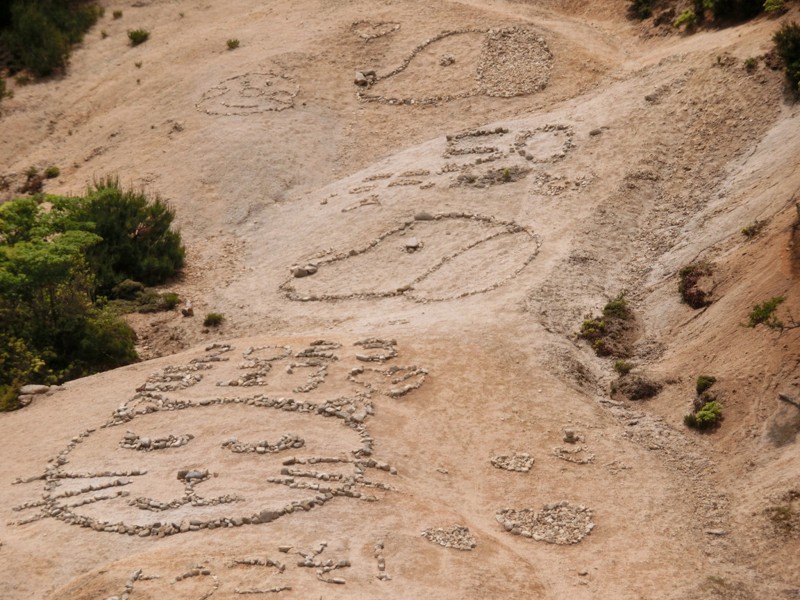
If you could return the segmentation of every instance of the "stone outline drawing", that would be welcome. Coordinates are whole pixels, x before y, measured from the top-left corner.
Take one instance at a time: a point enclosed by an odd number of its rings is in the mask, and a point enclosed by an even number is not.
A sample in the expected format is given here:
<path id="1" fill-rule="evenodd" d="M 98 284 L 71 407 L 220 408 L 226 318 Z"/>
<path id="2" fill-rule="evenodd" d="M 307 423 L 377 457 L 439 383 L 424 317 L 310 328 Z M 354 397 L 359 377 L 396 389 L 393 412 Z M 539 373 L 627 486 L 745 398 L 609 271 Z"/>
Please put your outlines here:
<path id="1" fill-rule="evenodd" d="M 360 19 L 351 23 L 349 28 L 352 33 L 366 43 L 379 38 L 388 36 L 394 33 L 400 29 L 401 24 L 393 21 L 385 21 L 373 22 L 367 19 Z M 376 33 L 371 33 L 365 34 L 358 31 L 359 25 L 366 25 L 375 30 L 380 30 Z"/>
<path id="2" fill-rule="evenodd" d="M 197 530 L 268 523 L 293 512 L 312 510 L 339 496 L 370 502 L 380 500 L 375 495 L 360 491 L 364 489 L 395 491 L 391 485 L 365 478 L 367 471 L 371 469 L 397 476 L 397 468 L 372 458 L 374 442 L 364 422 L 374 413 L 372 398 L 375 389 L 365 385 L 363 390 L 317 403 L 264 395 L 178 399 L 153 391 L 138 391 L 100 427 L 87 429 L 76 436 L 50 461 L 41 475 L 16 479 L 12 484 L 23 484 L 44 481 L 44 489 L 40 499 L 24 503 L 11 509 L 16 512 L 40 509 L 32 516 L 8 523 L 18 527 L 47 517 L 96 531 L 150 537 L 163 537 Z M 138 418 L 164 411 L 187 410 L 216 405 L 235 404 L 261 409 L 281 410 L 336 420 L 357 433 L 361 446 L 338 456 L 289 457 L 282 460 L 281 477 L 266 477 L 267 482 L 310 492 L 305 499 L 287 501 L 283 507 L 267 507 L 247 515 L 201 517 L 188 515 L 179 523 L 161 519 L 143 525 L 126 523 L 124 519 L 113 522 L 74 512 L 80 506 L 131 496 L 124 488 L 134 482 L 132 478 L 146 476 L 147 470 L 71 472 L 66 470 L 70 453 L 100 429 L 128 426 Z M 184 496 L 166 503 L 141 496 L 127 501 L 128 505 L 140 510 L 156 513 L 185 506 L 212 506 L 233 504 L 243 499 L 235 494 L 209 498 L 199 496 L 195 487 L 212 477 L 207 470 L 178 471 L 178 477 L 184 484 Z M 265 440 L 241 443 L 231 437 L 221 445 L 223 449 L 237 453 L 274 454 L 304 447 L 304 439 L 292 434 L 286 434 L 271 444 Z M 268 346 L 248 349 L 245 358 L 262 349 L 276 349 L 280 351 L 274 359 L 284 359 L 291 356 L 332 361 L 340 360 L 334 351 L 343 347 L 340 343 L 318 340 L 294 354 L 287 346 Z M 188 434 L 147 441 L 126 429 L 119 444 L 125 451 L 157 449 L 162 452 L 191 442 L 194 436 Z M 354 342 L 354 346 L 363 350 L 376 350 L 377 354 L 357 354 L 351 357 L 356 361 L 380 364 L 397 356 L 396 341 L 378 338 L 368 338 Z M 213 368 L 210 363 L 229 360 L 223 354 L 234 350 L 229 344 L 212 344 L 206 348 L 206 354 L 189 362 L 203 369 Z M 386 373 L 409 372 L 420 380 L 399 389 L 399 396 L 421 387 L 428 370 L 416 367 L 388 367 Z M 322 465 L 344 463 L 352 466 L 352 473 L 330 472 L 298 467 L 305 465 Z M 76 489 L 58 490 L 64 480 L 97 479 L 102 480 Z M 157 370 L 156 376 L 165 372 L 177 375 L 193 371 L 177 368 Z"/>
<path id="3" fill-rule="evenodd" d="M 349 294 L 315 294 L 305 295 L 297 293 L 292 283 L 297 276 L 292 274 L 277 287 L 288 300 L 305 302 L 312 301 L 333 301 L 355 299 L 373 299 L 403 296 L 417 302 L 440 302 L 458 299 L 489 292 L 500 287 L 520 274 L 538 255 L 541 244 L 539 236 L 527 228 L 512 221 L 508 221 L 473 213 L 456 212 L 425 215 L 424 219 L 415 218 L 405 221 L 399 225 L 382 233 L 365 246 L 320 259 L 313 264 L 314 272 L 328 264 L 343 261 L 371 250 L 390 236 L 405 231 L 421 220 L 427 221 L 431 220 L 456 219 L 478 221 L 503 228 L 466 245 L 451 254 L 444 256 L 434 265 L 408 283 L 400 286 L 392 292 L 360 292 Z M 429 296 L 421 296 L 413 293 L 414 285 L 419 284 L 454 259 L 484 243 L 505 235 L 515 235 L 521 233 L 527 234 L 534 247 L 533 251 L 513 273 L 485 287 L 443 297 Z"/>
<path id="4" fill-rule="evenodd" d="M 357 77 L 359 88 L 356 94 L 359 100 L 394 105 L 437 104 L 482 95 L 491 97 L 504 98 L 532 94 L 545 88 L 549 80 L 553 56 L 544 38 L 528 27 L 513 26 L 502 28 L 466 28 L 443 31 L 417 45 L 399 65 L 387 73 L 379 75 L 373 71 L 366 71 L 371 75 L 366 78 L 363 72 L 358 72 L 361 77 Z M 417 55 L 431 45 L 448 37 L 473 33 L 485 34 L 475 75 L 477 84 L 472 88 L 463 92 L 436 96 L 412 97 L 388 97 L 377 94 L 367 93 L 370 88 L 405 71 Z M 498 62 L 493 54 L 508 54 L 492 48 L 492 44 L 505 37 L 519 34 L 532 36 L 536 45 L 541 49 L 546 62 L 542 79 L 528 88 L 510 92 L 493 89 L 485 80 L 498 69 Z"/>
<path id="5" fill-rule="evenodd" d="M 300 90 L 300 86 L 292 76 L 269 68 L 263 72 L 255 71 L 232 76 L 222 80 L 216 85 L 205 91 L 195 106 L 197 110 L 206 114 L 214 116 L 245 116 L 267 112 L 278 112 L 288 109 L 293 108 L 295 99 Z M 238 91 L 238 97 L 241 104 L 218 102 L 224 108 L 218 109 L 206 109 L 203 104 L 211 104 L 231 92 L 236 94 L 237 90 L 233 90 L 229 87 L 228 82 L 240 82 L 244 84 Z M 262 77 L 266 80 L 263 86 L 251 86 L 247 78 Z M 257 103 L 245 103 L 247 98 L 264 98 L 266 102 L 274 104 L 261 106 Z M 290 89 L 271 91 L 267 88 L 273 86 L 275 81 Z M 254 95 L 250 96 L 243 95 L 247 91 L 252 91 Z"/>

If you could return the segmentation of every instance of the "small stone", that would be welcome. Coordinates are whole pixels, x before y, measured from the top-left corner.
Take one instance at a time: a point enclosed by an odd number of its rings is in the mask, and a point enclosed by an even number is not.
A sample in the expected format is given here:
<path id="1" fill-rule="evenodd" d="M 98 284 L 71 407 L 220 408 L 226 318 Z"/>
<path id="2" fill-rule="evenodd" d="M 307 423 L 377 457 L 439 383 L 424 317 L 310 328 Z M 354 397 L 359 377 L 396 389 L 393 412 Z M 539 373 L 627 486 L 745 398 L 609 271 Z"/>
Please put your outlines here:
<path id="1" fill-rule="evenodd" d="M 425 211 L 417 212 L 414 216 L 414 220 L 419 221 L 429 221 L 434 220 L 434 216 L 429 213 Z"/>
<path id="2" fill-rule="evenodd" d="M 589 133 L 590 136 L 596 136 L 601 134 L 603 129 L 597 128 L 592 130 Z"/>
<path id="3" fill-rule="evenodd" d="M 21 387 L 18 394 L 25 395 L 34 395 L 43 394 L 47 393 L 50 389 L 50 387 L 46 385 L 32 384 L 28 384 Z"/>

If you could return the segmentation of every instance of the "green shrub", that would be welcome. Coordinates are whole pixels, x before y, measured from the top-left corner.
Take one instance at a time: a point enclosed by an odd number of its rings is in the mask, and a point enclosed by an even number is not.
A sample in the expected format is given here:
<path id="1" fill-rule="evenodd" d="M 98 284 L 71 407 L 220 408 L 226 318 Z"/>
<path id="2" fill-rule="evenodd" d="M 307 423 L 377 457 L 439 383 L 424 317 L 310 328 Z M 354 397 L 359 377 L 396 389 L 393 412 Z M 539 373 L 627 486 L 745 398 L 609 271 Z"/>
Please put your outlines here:
<path id="1" fill-rule="evenodd" d="M 113 19 L 117 20 L 123 17 L 123 11 L 121 10 L 114 10 L 112 14 L 113 18 Z"/>
<path id="2" fill-rule="evenodd" d="M 749 57 L 744 60 L 744 66 L 747 72 L 752 73 L 757 68 L 758 64 L 757 59 L 753 57 Z"/>
<path id="3" fill-rule="evenodd" d="M 180 301 L 179 295 L 173 292 L 164 293 L 161 297 L 163 305 L 165 306 L 166 310 L 173 310 L 177 306 Z"/>
<path id="4" fill-rule="evenodd" d="M 60 174 L 60 169 L 56 166 L 51 165 L 45 169 L 44 174 L 44 178 L 50 179 L 57 178 Z"/>
<path id="5" fill-rule="evenodd" d="M 696 390 L 697 394 L 702 394 L 708 390 L 717 380 L 714 376 L 704 375 L 699 375 L 696 381 Z"/>
<path id="6" fill-rule="evenodd" d="M 630 0 L 628 8 L 630 15 L 635 18 L 642 19 L 646 19 L 652 15 L 652 8 L 653 0 Z"/>
<path id="7" fill-rule="evenodd" d="M 748 238 L 752 238 L 756 236 L 763 228 L 766 224 L 766 221 L 761 220 L 757 220 L 744 227 L 740 230 L 743 235 Z"/>
<path id="8" fill-rule="evenodd" d="M 615 361 L 613 368 L 616 372 L 623 376 L 628 374 L 633 368 L 633 364 L 630 363 L 622 359 Z"/>
<path id="9" fill-rule="evenodd" d="M 685 25 L 688 29 L 696 25 L 698 21 L 697 15 L 693 9 L 686 9 L 677 17 L 673 23 L 674 27 L 680 27 Z"/>
<path id="10" fill-rule="evenodd" d="M 800 26 L 794 22 L 789 23 L 784 23 L 780 29 L 774 34 L 773 39 L 776 51 L 783 61 L 786 75 L 792 89 L 796 91 L 800 88 Z"/>
<path id="11" fill-rule="evenodd" d="M 707 402 L 698 412 L 687 414 L 684 418 L 684 424 L 690 427 L 701 430 L 707 430 L 717 426 L 722 419 L 722 406 L 716 401 Z"/>
<path id="12" fill-rule="evenodd" d="M 224 316 L 220 313 L 212 312 L 207 314 L 204 320 L 203 325 L 207 327 L 216 327 L 220 325 L 224 319 Z"/>
<path id="13" fill-rule="evenodd" d="M 183 266 L 185 252 L 179 233 L 171 229 L 175 211 L 158 196 L 149 197 L 142 192 L 122 189 L 116 179 L 109 178 L 95 183 L 84 198 L 53 198 L 53 210 L 55 216 L 68 222 L 78 223 L 102 237 L 102 242 L 90 250 L 88 258 L 96 273 L 98 290 L 102 293 L 110 292 L 113 287 L 125 279 L 131 279 L 147 285 L 157 285 L 163 283 Z"/>
<path id="14" fill-rule="evenodd" d="M 45 76 L 64 69 L 72 45 L 81 41 L 85 32 L 94 25 L 102 11 L 92 2 L 79 2 L 59 0 L 12 0 L 10 7 L 10 26 L 0 34 L 0 45 L 7 50 L 15 67 L 27 69 L 37 76 Z"/>
<path id="15" fill-rule="evenodd" d="M 129 279 L 124 279 L 112 288 L 111 292 L 112 297 L 125 300 L 133 300 L 137 298 L 144 292 L 145 288 L 142 283 Z"/>
<path id="16" fill-rule="evenodd" d="M 624 296 L 624 294 L 620 294 L 606 304 L 603 310 L 603 316 L 607 318 L 627 319 L 631 316 L 627 301 Z"/>
<path id="17" fill-rule="evenodd" d="M 784 0 L 766 0 L 763 5 L 763 10 L 768 13 L 782 14 L 787 11 Z"/>
<path id="18" fill-rule="evenodd" d="M 760 304 L 754 306 L 749 316 L 748 327 L 753 328 L 760 324 L 764 324 L 769 327 L 775 329 L 779 329 L 783 327 L 783 323 L 776 317 L 775 313 L 778 306 L 785 301 L 785 297 L 781 296 L 776 296 Z"/>
<path id="19" fill-rule="evenodd" d="M 149 31 L 139 28 L 141 29 L 128 30 L 127 34 L 132 46 L 136 46 L 141 44 L 145 42 L 149 39 L 150 33 Z"/>
<path id="20" fill-rule="evenodd" d="M 227 43 L 227 46 L 228 50 L 233 50 L 239 47 L 240 43 L 241 42 L 237 39 L 228 39 L 226 43 Z"/>

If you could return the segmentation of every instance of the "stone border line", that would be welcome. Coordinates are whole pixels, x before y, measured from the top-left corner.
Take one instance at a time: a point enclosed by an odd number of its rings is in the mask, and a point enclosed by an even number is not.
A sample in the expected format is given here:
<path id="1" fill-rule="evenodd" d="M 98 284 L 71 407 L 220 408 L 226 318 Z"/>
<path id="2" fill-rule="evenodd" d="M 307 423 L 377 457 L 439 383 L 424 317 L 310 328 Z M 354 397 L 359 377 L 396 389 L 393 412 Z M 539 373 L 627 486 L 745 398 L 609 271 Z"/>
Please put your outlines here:
<path id="1" fill-rule="evenodd" d="M 362 19 L 353 22 L 350 26 L 350 31 L 366 43 L 376 39 L 390 35 L 399 30 L 401 26 L 400 23 L 389 21 L 383 22 L 383 21 L 374 23 L 368 20 Z M 384 26 L 388 26 L 387 30 L 376 33 L 368 34 L 362 34 L 357 30 L 359 25 L 367 25 L 374 29 L 381 28 Z"/>
<path id="2" fill-rule="evenodd" d="M 345 260 L 368 252 L 389 237 L 410 228 L 419 221 L 450 219 L 473 220 L 504 227 L 500 230 L 467 245 L 449 255 L 442 257 L 439 262 L 409 283 L 402 286 L 391 292 L 363 292 L 348 294 L 315 294 L 305 295 L 297 293 L 291 282 L 296 278 L 293 274 L 277 287 L 288 300 L 305 302 L 314 301 L 332 301 L 358 299 L 373 299 L 403 296 L 420 303 L 455 300 L 495 290 L 520 274 L 537 257 L 541 244 L 539 236 L 513 221 L 506 221 L 478 214 L 453 212 L 438 214 L 434 216 L 422 213 L 396 227 L 386 231 L 364 246 L 317 261 L 314 266 L 317 270 L 325 265 Z M 526 232 L 534 246 L 534 250 L 512 274 L 486 287 L 445 297 L 425 297 L 412 293 L 415 285 L 420 283 L 454 259 L 481 244 L 503 235 L 511 235 Z"/>

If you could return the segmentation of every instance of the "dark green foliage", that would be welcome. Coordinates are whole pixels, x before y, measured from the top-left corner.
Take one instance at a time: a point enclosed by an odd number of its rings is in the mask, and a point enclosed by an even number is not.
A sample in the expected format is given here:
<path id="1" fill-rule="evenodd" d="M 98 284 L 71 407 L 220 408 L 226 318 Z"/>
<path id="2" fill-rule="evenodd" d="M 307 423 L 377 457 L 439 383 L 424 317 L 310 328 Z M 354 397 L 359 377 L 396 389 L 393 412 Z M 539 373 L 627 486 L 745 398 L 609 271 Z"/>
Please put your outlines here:
<path id="1" fill-rule="evenodd" d="M 696 381 L 696 391 L 698 395 L 700 395 L 707 391 L 717 380 L 714 376 L 704 375 L 699 375 Z"/>
<path id="2" fill-rule="evenodd" d="M 653 0 L 630 0 L 629 5 L 629 13 L 633 18 L 644 19 L 650 17 L 652 14 L 652 8 Z"/>
<path id="3" fill-rule="evenodd" d="M 181 243 L 180 235 L 170 228 L 174 219 L 174 211 L 159 197 L 149 198 L 143 193 L 122 189 L 115 179 L 107 179 L 95 183 L 85 198 L 62 198 L 54 200 L 54 212 L 69 221 L 79 223 L 102 238 L 102 242 L 89 251 L 88 260 L 96 270 L 98 291 L 108 293 L 123 280 L 130 279 L 149 285 L 161 284 L 183 266 L 185 250 Z"/>
<path id="4" fill-rule="evenodd" d="M 116 20 L 122 18 L 123 14 L 123 11 L 121 10 L 114 10 L 112 14 L 114 20 L 115 19 Z"/>
<path id="5" fill-rule="evenodd" d="M 743 21 L 754 17 L 761 13 L 764 8 L 764 0 L 714 0 L 709 3 L 715 20 L 722 21 Z"/>
<path id="6" fill-rule="evenodd" d="M 773 39 L 777 53 L 781 58 L 784 64 L 786 75 L 790 85 L 794 91 L 800 90 L 800 26 L 795 22 L 784 23 L 780 29 L 774 34 Z"/>
<path id="7" fill-rule="evenodd" d="M 764 324 L 769 327 L 775 329 L 779 329 L 783 327 L 783 323 L 776 317 L 775 312 L 778 306 L 785 301 L 785 297 L 781 296 L 776 296 L 760 304 L 755 305 L 749 316 L 748 327 L 754 327 L 760 324 Z"/>
<path id="8" fill-rule="evenodd" d="M 237 39 L 228 39 L 227 42 L 227 47 L 229 50 L 233 50 L 239 47 L 241 42 Z"/>
<path id="9" fill-rule="evenodd" d="M 203 325 L 207 327 L 216 327 L 220 325 L 224 319 L 224 316 L 220 313 L 212 312 L 207 314 L 204 320 Z"/>
<path id="10" fill-rule="evenodd" d="M 687 414 L 684 418 L 684 424 L 690 427 L 701 430 L 707 430 L 716 427 L 722 419 L 722 406 L 716 401 L 707 402 L 698 412 Z"/>
<path id="11" fill-rule="evenodd" d="M 45 76 L 64 69 L 72 45 L 81 41 L 85 32 L 97 21 L 101 11 L 91 2 L 80 0 L 12 0 L 8 8 L 8 20 L 0 36 L 0 45 L 11 54 L 14 69 L 26 69 L 38 76 Z"/>
<path id="12" fill-rule="evenodd" d="M 150 35 L 149 31 L 142 29 L 137 29 L 133 30 L 129 30 L 127 34 L 132 46 L 136 46 L 141 44 L 148 40 Z"/>
<path id="13" fill-rule="evenodd" d="M 45 212 L 33 198 L 20 198 L 0 206 L 0 409 L 15 408 L 18 389 L 26 383 L 55 383 L 131 363 L 136 359 L 134 331 L 112 311 L 103 297 L 96 301 L 98 288 L 137 301 L 146 294 L 142 284 L 130 279 L 159 283 L 182 265 L 184 254 L 179 235 L 170 229 L 174 214 L 162 201 L 149 199 L 142 194 L 122 191 L 114 180 L 97 183 L 84 198 L 48 197 L 53 209 Z M 164 295 L 152 294 L 158 310 L 170 310 L 177 305 L 178 295 L 170 293 Z"/>
<path id="14" fill-rule="evenodd" d="M 620 295 L 607 303 L 603 310 L 603 316 L 607 318 L 627 319 L 631 316 L 627 301 L 622 293 Z"/>
<path id="15" fill-rule="evenodd" d="M 48 179 L 52 179 L 58 177 L 60 174 L 60 169 L 56 166 L 50 166 L 45 169 L 44 173 L 44 177 Z"/>
<path id="16" fill-rule="evenodd" d="M 590 342 L 598 356 L 613 356 L 622 357 L 631 356 L 626 341 L 627 333 L 631 326 L 633 314 L 623 293 L 605 304 L 603 316 L 585 319 L 577 336 Z"/>

